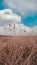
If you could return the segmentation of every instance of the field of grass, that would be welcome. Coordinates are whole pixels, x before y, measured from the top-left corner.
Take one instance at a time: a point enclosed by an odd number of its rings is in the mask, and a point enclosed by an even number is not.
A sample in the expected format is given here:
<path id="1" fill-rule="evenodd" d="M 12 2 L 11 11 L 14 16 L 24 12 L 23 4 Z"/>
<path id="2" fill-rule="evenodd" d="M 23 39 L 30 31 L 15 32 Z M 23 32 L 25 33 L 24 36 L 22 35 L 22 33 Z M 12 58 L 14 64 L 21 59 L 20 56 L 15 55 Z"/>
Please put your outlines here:
<path id="1" fill-rule="evenodd" d="M 37 36 L 0 36 L 0 65 L 37 65 Z"/>

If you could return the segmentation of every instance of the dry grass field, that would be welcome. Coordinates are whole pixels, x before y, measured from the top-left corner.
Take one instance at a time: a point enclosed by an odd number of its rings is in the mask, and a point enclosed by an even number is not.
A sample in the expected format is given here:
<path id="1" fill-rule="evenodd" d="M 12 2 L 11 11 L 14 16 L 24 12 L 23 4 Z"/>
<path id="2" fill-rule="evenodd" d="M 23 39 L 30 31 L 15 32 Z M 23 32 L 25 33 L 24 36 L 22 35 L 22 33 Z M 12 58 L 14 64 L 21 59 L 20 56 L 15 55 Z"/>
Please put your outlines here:
<path id="1" fill-rule="evenodd" d="M 37 65 L 37 36 L 0 36 L 0 65 Z"/>

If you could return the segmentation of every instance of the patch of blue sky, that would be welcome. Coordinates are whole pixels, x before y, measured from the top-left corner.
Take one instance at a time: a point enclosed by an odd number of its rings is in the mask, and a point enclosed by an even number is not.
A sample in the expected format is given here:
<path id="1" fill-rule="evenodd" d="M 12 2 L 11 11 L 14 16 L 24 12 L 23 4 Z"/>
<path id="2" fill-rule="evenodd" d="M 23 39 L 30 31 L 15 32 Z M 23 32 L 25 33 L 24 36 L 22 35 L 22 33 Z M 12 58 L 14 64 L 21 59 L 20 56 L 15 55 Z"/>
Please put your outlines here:
<path id="1" fill-rule="evenodd" d="M 0 0 L 0 10 L 1 10 L 5 8 L 3 4 L 3 0 Z"/>
<path id="2" fill-rule="evenodd" d="M 25 25 L 30 27 L 37 26 L 37 14 L 33 16 L 29 16 L 25 18 L 22 18 L 22 23 Z"/>

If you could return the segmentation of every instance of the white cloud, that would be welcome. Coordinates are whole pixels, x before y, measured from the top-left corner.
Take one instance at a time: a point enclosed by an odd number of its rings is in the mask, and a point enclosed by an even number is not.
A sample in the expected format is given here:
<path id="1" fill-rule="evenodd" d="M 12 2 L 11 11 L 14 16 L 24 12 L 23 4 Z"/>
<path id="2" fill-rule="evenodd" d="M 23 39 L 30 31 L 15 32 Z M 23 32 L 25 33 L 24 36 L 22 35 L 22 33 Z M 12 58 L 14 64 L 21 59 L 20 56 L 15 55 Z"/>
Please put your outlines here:
<path id="1" fill-rule="evenodd" d="M 30 12 L 34 13 L 30 15 L 32 15 L 37 12 L 37 0 L 4 0 L 4 4 L 8 7 L 12 9 L 16 9 L 16 11 L 18 11 L 22 14 L 20 15 L 25 15 L 26 16 L 30 14 L 29 12 Z"/>
<path id="2" fill-rule="evenodd" d="M 12 35 L 10 36 L 16 35 L 14 36 L 19 35 L 28 35 L 30 33 L 31 29 L 32 28 L 27 27 L 22 24 L 15 24 L 15 30 L 14 28 L 14 24 L 9 24 L 11 25 L 5 25 L 7 26 L 0 27 L 0 35 Z"/>
<path id="3" fill-rule="evenodd" d="M 3 25 L 1 26 L 0 27 L 0 35 L 37 35 L 37 26 L 32 28 L 27 27 L 22 24 L 20 24 L 21 20 L 21 17 L 13 13 L 12 10 L 8 9 L 4 9 L 6 10 L 1 10 L 0 13 L 0 25 Z M 15 30 L 14 27 L 14 22 L 15 24 Z M 19 24 L 18 25 L 18 23 L 19 23 Z M 10 24 L 10 25 L 9 26 L 9 24 Z M 5 25 L 5 26 L 4 27 L 4 25 Z"/>
<path id="4" fill-rule="evenodd" d="M 29 35 L 34 35 L 32 36 L 37 35 L 37 26 L 35 26 L 31 28 L 31 31 Z"/>
<path id="5" fill-rule="evenodd" d="M 11 23 L 20 23 L 21 21 L 21 17 L 13 13 L 12 10 L 8 9 L 3 9 L 5 10 L 1 10 L 0 13 L 0 25 L 5 25 Z"/>
<path id="6" fill-rule="evenodd" d="M 37 36 L 37 26 L 35 26 L 31 28 L 28 27 L 23 25 L 24 24 L 15 24 L 15 30 L 14 28 L 14 24 L 9 24 L 11 25 L 5 25 L 7 26 L 0 27 L 0 35 L 8 35 L 13 36 L 20 35 L 24 35 L 25 36 L 30 35 L 35 36 L 33 35 Z"/>
<path id="7" fill-rule="evenodd" d="M 25 26 L 19 22 L 21 22 L 21 17 L 13 13 L 12 10 L 8 9 L 3 9 L 5 10 L 1 10 L 0 13 L 0 26 L 1 24 L 0 29 L 0 35 L 23 35 L 27 34 L 30 30 L 30 28 Z M 14 27 L 14 22 L 15 24 L 15 30 Z"/>

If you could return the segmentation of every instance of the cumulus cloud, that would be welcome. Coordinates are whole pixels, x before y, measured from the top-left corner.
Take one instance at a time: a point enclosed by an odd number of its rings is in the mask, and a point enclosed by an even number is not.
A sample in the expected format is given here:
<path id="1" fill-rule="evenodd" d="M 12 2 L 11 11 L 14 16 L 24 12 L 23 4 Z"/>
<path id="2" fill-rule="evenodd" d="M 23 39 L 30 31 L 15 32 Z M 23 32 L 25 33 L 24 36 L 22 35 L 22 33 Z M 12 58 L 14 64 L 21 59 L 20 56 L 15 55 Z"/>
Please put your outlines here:
<path id="1" fill-rule="evenodd" d="M 12 10 L 8 9 L 3 9 L 5 10 L 1 10 L 0 13 L 0 25 L 5 25 L 11 23 L 20 23 L 21 21 L 21 17 L 13 13 Z"/>
<path id="2" fill-rule="evenodd" d="M 28 27 L 27 27 L 20 23 L 21 21 L 21 17 L 13 13 L 11 9 L 3 9 L 5 10 L 1 10 L 0 13 L 0 35 L 24 35 L 28 33 L 31 29 Z M 14 27 L 14 23 L 15 25 L 15 30 Z"/>
<path id="3" fill-rule="evenodd" d="M 20 15 L 26 15 L 24 16 L 30 15 L 30 11 L 32 16 L 34 14 L 37 12 L 37 0 L 3 0 L 3 2 L 5 5 L 6 6 L 14 10 L 14 9 L 19 12 L 22 14 Z"/>
<path id="4" fill-rule="evenodd" d="M 35 36 L 33 35 L 37 35 L 37 26 L 30 28 L 26 26 L 25 26 L 22 24 L 15 24 L 15 30 L 14 28 L 14 24 L 9 24 L 11 25 L 5 25 L 7 26 L 0 27 L 0 35 L 7 35 L 11 36 L 22 35 L 26 36 L 30 35 Z"/>
<path id="5" fill-rule="evenodd" d="M 37 26 L 32 28 L 25 26 L 19 22 L 21 22 L 21 17 L 13 13 L 12 10 L 8 9 L 4 9 L 6 10 L 1 10 L 0 13 L 0 35 L 37 35 Z M 15 24 L 15 30 L 14 27 L 14 22 Z M 4 25 L 5 25 L 5 26 L 4 27 Z"/>
<path id="6" fill-rule="evenodd" d="M 24 24 L 15 24 L 15 30 L 14 28 L 14 24 L 11 24 L 11 26 L 8 25 L 3 27 L 0 27 L 0 35 L 7 35 L 14 36 L 19 35 L 30 36 L 28 35 L 36 36 L 37 34 L 37 26 L 35 26 L 31 28 L 28 27 L 23 25 Z"/>
<path id="7" fill-rule="evenodd" d="M 30 33 L 31 29 L 30 28 L 25 26 L 22 24 L 15 24 L 15 30 L 14 28 L 14 24 L 9 24 L 11 25 L 7 25 L 3 27 L 0 27 L 0 35 L 8 35 L 12 36 L 15 35 L 13 36 L 20 35 L 28 35 Z"/>

